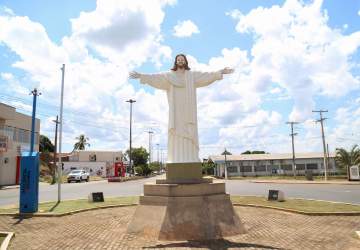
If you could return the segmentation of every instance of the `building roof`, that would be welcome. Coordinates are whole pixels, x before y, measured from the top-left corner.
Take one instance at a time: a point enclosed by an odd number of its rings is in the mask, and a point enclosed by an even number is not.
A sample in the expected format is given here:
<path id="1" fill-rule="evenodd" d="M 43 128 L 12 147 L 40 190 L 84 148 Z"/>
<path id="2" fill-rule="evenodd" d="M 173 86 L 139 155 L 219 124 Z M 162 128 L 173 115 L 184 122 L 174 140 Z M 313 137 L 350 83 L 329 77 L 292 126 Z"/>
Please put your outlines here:
<path id="1" fill-rule="evenodd" d="M 292 159 L 292 153 L 275 153 L 273 154 L 249 154 L 231 155 L 227 155 L 227 160 L 230 161 L 244 161 L 265 160 L 281 160 Z M 323 158 L 323 153 L 317 153 L 314 152 L 310 153 L 295 153 L 295 158 L 298 159 L 321 158 Z M 208 157 L 214 161 L 224 161 L 225 158 L 224 155 L 216 155 L 212 156 Z M 329 154 L 331 158 L 335 157 L 335 153 L 331 153 Z"/>

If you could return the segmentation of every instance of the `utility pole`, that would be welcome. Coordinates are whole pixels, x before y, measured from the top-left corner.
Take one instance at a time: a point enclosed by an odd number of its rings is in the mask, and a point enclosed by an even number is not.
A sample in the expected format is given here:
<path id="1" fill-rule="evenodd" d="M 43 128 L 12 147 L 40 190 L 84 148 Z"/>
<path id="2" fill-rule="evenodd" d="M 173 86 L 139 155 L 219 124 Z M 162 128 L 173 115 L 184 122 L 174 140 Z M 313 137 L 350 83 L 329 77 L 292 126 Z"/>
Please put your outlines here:
<path id="1" fill-rule="evenodd" d="M 58 122 L 58 116 L 57 114 L 56 118 L 57 119 L 52 121 L 55 122 L 56 125 L 55 130 L 55 138 L 54 153 L 54 162 L 55 168 L 56 170 L 57 162 L 57 145 L 58 129 L 59 120 Z M 59 171 L 55 171 L 57 172 Z M 60 173 L 56 173 L 58 174 Z M 59 176 L 58 177 L 59 179 Z"/>
<path id="2" fill-rule="evenodd" d="M 329 111 L 327 110 L 318 110 L 316 111 L 311 111 L 315 113 L 315 112 L 320 114 L 320 119 L 318 120 L 316 120 L 316 122 L 320 122 L 321 126 L 322 138 L 323 143 L 324 159 L 324 171 L 325 181 L 327 181 L 327 170 L 328 166 L 326 150 L 325 136 L 324 134 L 323 121 L 327 119 L 328 118 L 323 118 L 322 113 L 327 112 Z"/>
<path id="3" fill-rule="evenodd" d="M 62 150 L 62 138 L 63 118 L 63 105 L 64 89 L 64 85 L 65 69 L 65 65 L 64 63 L 61 69 L 62 73 L 61 96 L 60 105 L 60 116 L 59 139 L 59 156 L 58 177 L 58 203 L 62 202 L 61 201 L 61 193 L 62 173 L 62 160 L 61 156 Z"/>
<path id="4" fill-rule="evenodd" d="M 129 165 L 132 176 L 133 175 L 135 174 L 134 169 L 132 165 L 132 104 L 136 102 L 136 101 L 132 99 L 128 99 L 130 100 L 125 101 L 130 103 L 130 131 L 129 148 Z"/>
<path id="5" fill-rule="evenodd" d="M 35 134 L 35 124 L 36 118 L 35 120 L 36 110 L 37 96 L 39 96 L 41 95 L 40 91 L 39 93 L 35 87 L 33 91 L 31 91 L 30 96 L 32 93 L 33 97 L 33 105 L 32 116 L 31 133 L 30 150 L 31 154 L 34 150 Z"/>
<path id="6" fill-rule="evenodd" d="M 149 167 L 151 163 L 151 150 L 152 152 L 151 147 L 152 135 L 154 132 L 150 130 L 149 131 L 145 131 L 149 134 Z"/>
<path id="7" fill-rule="evenodd" d="M 291 132 L 290 136 L 292 137 L 292 164 L 293 174 L 295 178 L 296 176 L 296 170 L 295 155 L 294 140 L 294 136 L 298 135 L 297 134 L 296 132 L 295 134 L 293 128 L 294 124 L 298 124 L 298 122 L 286 122 L 286 124 L 290 124 L 291 126 Z"/>

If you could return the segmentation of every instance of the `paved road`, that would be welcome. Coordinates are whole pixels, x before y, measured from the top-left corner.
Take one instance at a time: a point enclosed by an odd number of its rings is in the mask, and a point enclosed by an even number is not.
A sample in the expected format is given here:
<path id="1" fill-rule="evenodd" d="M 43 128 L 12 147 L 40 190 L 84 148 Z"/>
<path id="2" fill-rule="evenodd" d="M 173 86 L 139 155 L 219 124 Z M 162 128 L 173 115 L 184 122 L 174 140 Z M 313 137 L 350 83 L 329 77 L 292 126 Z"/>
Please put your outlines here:
<path id="1" fill-rule="evenodd" d="M 360 205 L 360 185 L 319 184 L 283 184 L 261 183 L 254 183 L 242 180 L 226 180 L 226 191 L 232 195 L 255 195 L 266 196 L 269 189 L 276 189 L 284 191 L 286 197 L 313 199 L 333 201 L 346 202 Z M 92 192 L 103 192 L 105 197 L 116 196 L 127 196 L 140 195 L 143 191 L 143 184 L 147 182 L 154 182 L 159 176 L 155 177 L 138 180 L 119 183 L 109 183 L 106 181 L 97 181 L 86 183 L 69 183 L 62 184 L 62 199 L 72 199 L 87 198 L 87 195 Z M 39 198 L 40 202 L 57 200 L 57 185 L 53 185 L 41 184 L 39 188 Z M 6 189 L 0 191 L 0 206 L 14 204 L 18 204 L 19 200 L 19 189 Z"/>

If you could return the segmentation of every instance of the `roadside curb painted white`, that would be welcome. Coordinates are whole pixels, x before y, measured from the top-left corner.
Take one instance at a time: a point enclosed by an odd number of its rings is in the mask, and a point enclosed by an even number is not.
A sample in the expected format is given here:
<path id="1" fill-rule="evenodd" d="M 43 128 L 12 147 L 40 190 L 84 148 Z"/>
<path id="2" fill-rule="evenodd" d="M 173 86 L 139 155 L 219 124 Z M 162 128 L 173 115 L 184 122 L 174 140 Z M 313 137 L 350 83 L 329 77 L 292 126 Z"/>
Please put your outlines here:
<path id="1" fill-rule="evenodd" d="M 0 232 L 0 235 L 6 235 L 5 239 L 4 240 L 0 246 L 0 250 L 7 250 L 8 244 L 9 246 L 10 241 L 15 234 L 12 232 Z"/>

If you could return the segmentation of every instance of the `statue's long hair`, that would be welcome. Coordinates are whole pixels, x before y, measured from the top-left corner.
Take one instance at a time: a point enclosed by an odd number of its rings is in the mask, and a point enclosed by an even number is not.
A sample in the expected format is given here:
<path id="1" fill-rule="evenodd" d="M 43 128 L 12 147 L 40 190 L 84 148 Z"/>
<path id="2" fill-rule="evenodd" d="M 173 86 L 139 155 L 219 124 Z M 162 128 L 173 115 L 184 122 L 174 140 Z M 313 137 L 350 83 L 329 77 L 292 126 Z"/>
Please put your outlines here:
<path id="1" fill-rule="evenodd" d="M 178 67 L 176 61 L 177 63 L 177 59 L 179 56 L 183 56 L 185 60 L 185 62 L 184 69 L 186 70 L 190 70 L 189 66 L 188 65 L 188 61 L 185 55 L 183 54 L 179 54 L 177 55 L 176 55 L 173 68 L 171 68 L 171 70 L 176 71 L 177 71 Z"/>

